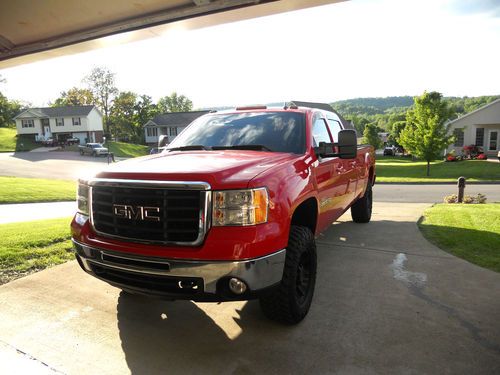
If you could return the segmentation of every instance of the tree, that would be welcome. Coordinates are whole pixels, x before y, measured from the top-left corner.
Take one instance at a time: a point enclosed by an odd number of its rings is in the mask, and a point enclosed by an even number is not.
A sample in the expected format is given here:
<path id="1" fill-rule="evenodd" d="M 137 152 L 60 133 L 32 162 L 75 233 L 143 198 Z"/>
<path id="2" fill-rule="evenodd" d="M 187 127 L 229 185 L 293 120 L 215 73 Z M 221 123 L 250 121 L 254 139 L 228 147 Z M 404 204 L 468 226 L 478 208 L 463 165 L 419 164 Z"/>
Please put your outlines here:
<path id="1" fill-rule="evenodd" d="M 110 112 L 109 121 L 109 130 L 112 135 L 116 137 L 128 137 L 131 133 L 135 133 L 134 128 L 135 108 L 138 94 L 128 91 L 126 92 L 120 92 L 115 98 Z"/>
<path id="2" fill-rule="evenodd" d="M 395 146 L 399 147 L 403 147 L 403 156 L 404 154 L 404 148 L 399 141 L 400 134 L 402 130 L 407 126 L 406 121 L 397 121 L 392 124 L 392 127 L 389 135 L 389 139 Z"/>
<path id="3" fill-rule="evenodd" d="M 366 125 L 363 133 L 364 141 L 365 142 L 371 145 L 376 149 L 380 147 L 382 142 L 379 136 L 378 135 L 379 129 L 375 124 L 371 123 Z"/>
<path id="4" fill-rule="evenodd" d="M 159 100 L 157 105 L 158 107 L 159 113 L 176 112 L 184 112 L 191 111 L 193 106 L 192 101 L 183 95 L 178 95 L 175 91 L 171 95 L 163 97 Z"/>
<path id="5" fill-rule="evenodd" d="M 61 92 L 60 97 L 55 100 L 51 105 L 52 107 L 67 106 L 92 105 L 96 105 L 96 100 L 92 92 L 88 89 L 74 87 L 66 91 Z"/>
<path id="6" fill-rule="evenodd" d="M 6 97 L 0 93 L 0 127 L 8 127 L 14 125 L 13 117 L 20 113 L 23 107 L 19 102 L 15 101 L 11 101 Z"/>
<path id="7" fill-rule="evenodd" d="M 422 96 L 414 98 L 414 109 L 407 112 L 407 125 L 401 132 L 399 136 L 399 142 L 406 150 L 417 157 L 427 161 L 427 176 L 430 176 L 430 162 L 438 158 L 446 147 L 452 142 L 453 136 L 447 135 L 448 130 L 444 123 L 452 116 L 453 112 L 443 100 L 442 94 L 436 92 L 424 93 Z"/>
<path id="8" fill-rule="evenodd" d="M 115 85 L 115 74 L 105 67 L 95 67 L 88 76 L 85 77 L 83 81 L 86 84 L 96 100 L 96 103 L 103 113 L 104 117 L 104 124 L 105 132 L 109 135 L 109 115 L 114 97 L 118 94 L 118 90 Z"/>

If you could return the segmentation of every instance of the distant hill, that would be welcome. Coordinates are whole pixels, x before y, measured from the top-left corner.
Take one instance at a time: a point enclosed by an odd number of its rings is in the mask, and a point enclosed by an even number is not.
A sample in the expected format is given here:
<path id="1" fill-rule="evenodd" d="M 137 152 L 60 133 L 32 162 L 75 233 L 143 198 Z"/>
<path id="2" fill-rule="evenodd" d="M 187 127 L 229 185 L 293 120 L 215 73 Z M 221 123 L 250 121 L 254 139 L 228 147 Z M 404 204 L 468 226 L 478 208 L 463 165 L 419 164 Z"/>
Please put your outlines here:
<path id="1" fill-rule="evenodd" d="M 357 98 L 338 101 L 331 103 L 332 107 L 346 118 L 352 120 L 358 132 L 362 132 L 366 123 L 376 123 L 381 129 L 390 130 L 394 122 L 404 120 L 408 109 L 413 105 L 413 97 L 409 96 L 396 96 L 392 97 Z M 446 97 L 444 98 L 454 110 L 457 116 L 460 116 L 475 110 L 495 100 L 500 98 L 500 94 L 493 96 L 465 97 Z"/>

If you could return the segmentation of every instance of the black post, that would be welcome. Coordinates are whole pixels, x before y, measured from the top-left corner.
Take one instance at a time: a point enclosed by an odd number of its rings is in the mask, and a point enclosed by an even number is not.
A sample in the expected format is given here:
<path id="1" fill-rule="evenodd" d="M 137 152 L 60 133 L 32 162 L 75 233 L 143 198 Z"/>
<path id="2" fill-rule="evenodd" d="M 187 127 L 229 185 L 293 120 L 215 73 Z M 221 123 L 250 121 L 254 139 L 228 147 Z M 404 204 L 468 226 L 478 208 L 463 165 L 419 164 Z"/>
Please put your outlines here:
<path id="1" fill-rule="evenodd" d="M 463 203 L 464 191 L 466 184 L 466 178 L 462 176 L 458 178 L 458 184 L 457 182 L 458 190 L 458 203 Z"/>

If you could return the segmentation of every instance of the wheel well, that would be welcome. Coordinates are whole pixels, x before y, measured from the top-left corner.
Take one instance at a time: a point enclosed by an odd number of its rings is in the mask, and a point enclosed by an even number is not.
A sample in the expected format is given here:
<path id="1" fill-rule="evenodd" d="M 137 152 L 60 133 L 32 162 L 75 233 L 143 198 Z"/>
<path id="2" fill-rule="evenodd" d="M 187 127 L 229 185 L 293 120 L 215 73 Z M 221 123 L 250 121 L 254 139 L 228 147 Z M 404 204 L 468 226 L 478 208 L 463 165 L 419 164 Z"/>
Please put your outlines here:
<path id="1" fill-rule="evenodd" d="M 317 202 L 315 198 L 310 198 L 300 204 L 295 210 L 292 218 L 291 225 L 298 225 L 308 227 L 314 235 L 317 223 L 318 209 Z"/>

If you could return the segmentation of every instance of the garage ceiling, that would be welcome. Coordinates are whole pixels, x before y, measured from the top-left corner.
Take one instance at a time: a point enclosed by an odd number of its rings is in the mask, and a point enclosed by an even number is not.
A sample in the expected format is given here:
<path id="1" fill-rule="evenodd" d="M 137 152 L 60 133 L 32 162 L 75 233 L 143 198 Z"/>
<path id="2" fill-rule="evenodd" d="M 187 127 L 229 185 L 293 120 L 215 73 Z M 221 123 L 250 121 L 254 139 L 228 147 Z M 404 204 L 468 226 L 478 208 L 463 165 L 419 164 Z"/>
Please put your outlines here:
<path id="1" fill-rule="evenodd" d="M 0 69 L 47 58 L 86 51 L 112 44 L 134 41 L 164 34 L 173 27 L 187 29 L 198 28 L 310 7 L 337 2 L 341 0 L 162 0 L 21 0 L 14 1 L 0 1 Z M 115 34 L 123 34 L 118 38 L 104 38 Z"/>

